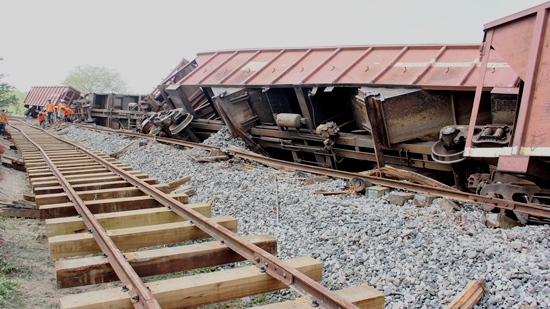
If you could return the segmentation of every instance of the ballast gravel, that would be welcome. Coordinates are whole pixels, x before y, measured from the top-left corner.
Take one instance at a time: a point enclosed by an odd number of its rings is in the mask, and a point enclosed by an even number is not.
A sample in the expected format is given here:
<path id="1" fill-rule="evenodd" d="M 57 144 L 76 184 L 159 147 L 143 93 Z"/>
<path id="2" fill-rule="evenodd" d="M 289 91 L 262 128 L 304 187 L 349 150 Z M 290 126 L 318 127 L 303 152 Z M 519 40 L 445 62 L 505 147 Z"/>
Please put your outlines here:
<path id="1" fill-rule="evenodd" d="M 368 284 L 384 294 L 386 298 L 386 308 L 442 308 L 449 304 L 466 286 L 470 280 L 485 280 L 491 293 L 485 295 L 475 308 L 522 308 L 528 305 L 538 308 L 550 308 L 550 226 L 527 226 L 508 229 L 491 229 L 482 224 L 483 213 L 476 205 L 464 204 L 462 210 L 452 213 L 439 208 L 437 198 L 429 207 L 417 207 L 410 202 L 400 207 L 387 203 L 387 195 L 377 199 L 369 199 L 362 194 L 325 196 L 312 193 L 317 190 L 342 191 L 349 183 L 338 179 L 307 185 L 305 179 L 313 175 L 302 172 L 285 172 L 235 158 L 232 162 L 196 163 L 191 160 L 188 153 L 194 156 L 208 156 L 208 152 L 200 149 L 188 149 L 143 139 L 141 147 L 137 142 L 120 156 L 119 160 L 165 183 L 190 175 L 190 183 L 197 193 L 189 198 L 191 203 L 208 201 L 217 196 L 212 216 L 231 215 L 239 220 L 238 234 L 243 236 L 266 233 L 278 238 L 278 258 L 285 259 L 309 255 L 324 263 L 322 285 L 333 290 L 364 284 Z M 134 141 L 128 137 L 78 128 L 70 126 L 62 131 L 64 137 L 107 154 L 115 152 Z M 230 145 L 247 146 L 242 140 L 232 138 L 226 128 L 205 140 L 205 144 L 226 148 Z"/>

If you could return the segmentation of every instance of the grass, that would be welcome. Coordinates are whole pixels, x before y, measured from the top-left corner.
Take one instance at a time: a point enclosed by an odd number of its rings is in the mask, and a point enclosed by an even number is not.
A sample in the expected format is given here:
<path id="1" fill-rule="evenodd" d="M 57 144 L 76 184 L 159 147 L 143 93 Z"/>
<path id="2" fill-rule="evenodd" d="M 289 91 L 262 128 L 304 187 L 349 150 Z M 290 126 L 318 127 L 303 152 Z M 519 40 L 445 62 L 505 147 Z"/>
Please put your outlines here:
<path id="1" fill-rule="evenodd" d="M 0 260 L 0 307 L 5 308 L 18 307 L 22 305 L 22 302 L 17 295 L 16 289 L 19 284 L 19 282 L 16 277 L 29 272 L 28 270 L 18 267 L 11 261 L 7 261 L 5 258 L 1 257 Z"/>

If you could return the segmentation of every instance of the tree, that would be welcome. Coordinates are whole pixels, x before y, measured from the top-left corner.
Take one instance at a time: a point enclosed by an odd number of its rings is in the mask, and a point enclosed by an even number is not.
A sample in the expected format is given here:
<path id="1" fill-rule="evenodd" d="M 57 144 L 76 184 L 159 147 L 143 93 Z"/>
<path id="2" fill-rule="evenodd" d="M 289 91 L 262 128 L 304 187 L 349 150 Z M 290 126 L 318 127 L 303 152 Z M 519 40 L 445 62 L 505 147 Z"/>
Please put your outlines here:
<path id="1" fill-rule="evenodd" d="M 10 106 L 15 105 L 19 102 L 16 96 L 11 92 L 16 90 L 16 88 L 6 83 L 0 83 L 0 107 L 6 108 L 6 109 Z M 4 76 L 4 74 L 0 74 L 0 81 Z M 0 61 L 4 60 L 0 57 Z"/>
<path id="2" fill-rule="evenodd" d="M 126 90 L 126 82 L 122 80 L 120 74 L 116 71 L 104 67 L 84 65 L 80 65 L 75 67 L 69 74 L 69 76 L 60 84 L 64 85 L 71 86 L 83 93 L 124 93 Z"/>

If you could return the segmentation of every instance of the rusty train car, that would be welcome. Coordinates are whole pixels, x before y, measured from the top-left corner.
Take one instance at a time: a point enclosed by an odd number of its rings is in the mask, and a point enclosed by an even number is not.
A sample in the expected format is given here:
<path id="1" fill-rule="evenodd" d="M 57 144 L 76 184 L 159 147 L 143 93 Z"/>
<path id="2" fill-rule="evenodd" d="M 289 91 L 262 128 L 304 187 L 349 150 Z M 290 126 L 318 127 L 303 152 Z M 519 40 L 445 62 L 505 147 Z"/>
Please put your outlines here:
<path id="1" fill-rule="evenodd" d="M 92 113 L 99 123 L 116 128 L 136 129 L 147 133 L 197 141 L 201 141 L 225 125 L 233 135 L 242 137 L 253 150 L 266 155 L 325 167 L 352 170 L 363 170 L 390 165 L 422 172 L 464 190 L 490 196 L 543 205 L 550 205 L 550 127 L 550 60 L 548 18 L 550 2 L 484 25 L 485 35 L 482 44 L 458 45 L 421 45 L 357 46 L 227 50 L 199 53 L 194 61 L 183 60 L 151 94 L 135 99 L 133 104 L 113 104 L 100 108 L 92 101 Z M 527 222 L 527 218 L 517 213 L 519 221 Z"/>
<path id="2" fill-rule="evenodd" d="M 234 136 L 240 136 L 257 152 L 299 162 L 333 168 L 364 169 L 391 164 L 436 175 L 460 189 L 496 197 L 546 205 L 550 204 L 548 161 L 550 157 L 550 77 L 548 16 L 550 2 L 485 25 L 484 41 L 478 45 L 347 46 L 332 47 L 229 50 L 199 53 L 194 61 L 181 63 L 148 98 L 149 102 L 183 110 L 188 115 L 187 124 L 200 138 L 215 128 L 221 120 Z"/>

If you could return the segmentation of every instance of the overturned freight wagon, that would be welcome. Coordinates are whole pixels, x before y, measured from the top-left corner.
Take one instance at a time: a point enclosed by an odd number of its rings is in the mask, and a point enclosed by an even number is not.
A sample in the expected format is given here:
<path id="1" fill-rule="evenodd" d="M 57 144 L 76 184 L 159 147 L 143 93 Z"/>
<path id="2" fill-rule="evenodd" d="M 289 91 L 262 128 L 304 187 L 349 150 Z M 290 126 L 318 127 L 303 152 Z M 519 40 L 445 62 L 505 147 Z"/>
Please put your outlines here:
<path id="1" fill-rule="evenodd" d="M 547 123 L 549 107 L 548 44 L 548 13 L 550 2 L 486 25 L 483 44 L 453 45 L 423 45 L 359 46 L 226 50 L 200 53 L 194 61 L 182 61 L 142 103 L 160 113 L 149 115 L 140 125 L 141 131 L 194 140 L 201 140 L 225 124 L 234 136 L 241 136 L 256 152 L 289 160 L 332 168 L 363 170 L 390 164 L 420 171 L 475 193 L 529 203 L 548 204 L 550 174 L 548 168 L 550 155 Z"/>
<path id="2" fill-rule="evenodd" d="M 45 107 L 48 99 L 51 99 L 52 103 L 56 104 L 62 100 L 65 100 L 69 105 L 74 100 L 80 99 L 80 92 L 74 88 L 69 86 L 36 86 L 31 88 L 24 101 L 22 105 L 27 108 L 26 115 L 36 118 L 39 110 Z"/>
<path id="3" fill-rule="evenodd" d="M 183 70 L 183 65 L 159 87 L 156 98 L 177 105 L 193 114 L 191 102 L 202 102 L 227 125 L 233 135 L 242 137 L 256 151 L 269 155 L 330 168 L 363 169 L 391 164 L 444 176 L 448 182 L 454 181 L 457 188 L 491 196 L 538 204 L 548 204 L 550 174 L 548 169 L 549 149 L 549 85 L 548 64 L 549 50 L 548 12 L 550 4 L 548 3 L 486 25 L 484 43 L 477 45 L 358 46 L 229 50 L 201 53 Z M 198 117 L 188 124 L 195 130 L 208 128 L 209 123 Z"/>
<path id="4" fill-rule="evenodd" d="M 373 46 L 242 50 L 202 53 L 196 58 L 197 68 L 170 86 L 173 100 L 175 95 L 180 95 L 176 100 L 185 101 L 186 89 L 200 87 L 232 133 L 241 136 L 257 149 L 267 150 L 272 155 L 332 168 L 356 166 L 361 162 L 376 162 L 378 166 L 390 164 L 443 171 L 452 171 L 452 163 L 432 159 L 432 148 L 438 140 L 440 129 L 448 125 L 469 125 L 481 63 L 480 45 L 456 45 L 450 46 L 419 45 L 415 46 Z M 493 73 L 483 89 L 484 108 L 479 119 L 479 125 L 491 123 L 494 117 L 504 117 L 507 123 L 513 123 L 513 113 L 503 115 L 490 111 L 491 102 L 514 106 L 517 99 L 518 76 L 498 54 L 493 53 L 488 69 Z"/>

